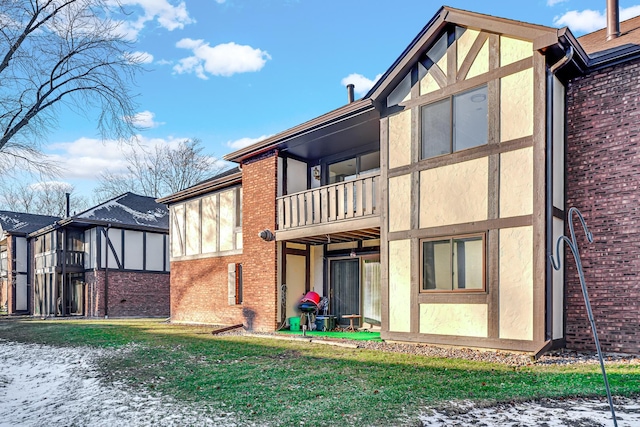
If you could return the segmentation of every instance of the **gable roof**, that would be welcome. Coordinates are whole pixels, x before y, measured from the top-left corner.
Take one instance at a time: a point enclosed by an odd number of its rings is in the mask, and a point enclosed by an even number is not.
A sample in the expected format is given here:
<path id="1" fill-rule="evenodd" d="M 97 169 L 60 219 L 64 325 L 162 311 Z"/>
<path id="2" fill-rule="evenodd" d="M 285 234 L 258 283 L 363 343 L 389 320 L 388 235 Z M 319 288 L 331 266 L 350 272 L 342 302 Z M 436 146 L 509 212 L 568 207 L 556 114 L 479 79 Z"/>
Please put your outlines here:
<path id="1" fill-rule="evenodd" d="M 9 211 L 0 211 L 0 226 L 5 233 L 16 234 L 27 234 L 52 224 L 59 220 L 59 217 L 26 213 L 22 213 Z"/>
<path id="2" fill-rule="evenodd" d="M 557 42 L 558 30 L 555 28 L 502 18 L 484 14 L 443 6 L 438 11 L 411 42 L 364 97 L 379 100 L 387 91 L 396 86 L 422 54 L 431 47 L 447 25 L 453 24 L 471 28 L 486 30 L 495 33 L 511 35 L 534 42 L 534 49 L 540 49 Z"/>
<path id="3" fill-rule="evenodd" d="M 110 224 L 114 226 L 122 225 L 150 227 L 168 230 L 169 226 L 168 208 L 163 204 L 157 203 L 153 197 L 142 196 L 129 192 L 123 194 L 87 210 L 70 218 L 71 222 L 78 222 L 82 223 L 85 220 L 95 223 L 99 223 Z"/>
<path id="4" fill-rule="evenodd" d="M 620 22 L 620 36 L 608 41 L 606 40 L 607 34 L 607 29 L 605 28 L 599 30 L 585 35 L 578 38 L 578 40 L 587 54 L 592 58 L 598 58 L 609 54 L 615 51 L 627 49 L 640 49 L 640 16 Z"/>

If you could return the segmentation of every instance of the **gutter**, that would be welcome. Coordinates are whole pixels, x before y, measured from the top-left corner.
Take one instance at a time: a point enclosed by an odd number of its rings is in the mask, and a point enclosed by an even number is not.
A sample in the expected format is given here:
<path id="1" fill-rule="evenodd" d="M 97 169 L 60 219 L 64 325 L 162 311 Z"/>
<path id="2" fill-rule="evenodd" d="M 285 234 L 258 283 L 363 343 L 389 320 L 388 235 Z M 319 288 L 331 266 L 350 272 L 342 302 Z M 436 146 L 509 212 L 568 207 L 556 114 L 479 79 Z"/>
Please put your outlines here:
<path id="1" fill-rule="evenodd" d="M 555 73 L 570 62 L 574 55 L 574 50 L 570 44 L 565 51 L 565 56 L 563 57 L 546 70 L 546 141 L 545 164 L 545 185 L 547 190 L 545 199 L 545 245 L 546 249 L 545 280 L 546 284 L 545 289 L 545 339 L 549 341 L 553 339 L 553 269 L 551 264 L 548 260 L 552 254 L 553 248 L 553 154 L 553 148 L 554 142 L 559 143 L 553 140 L 554 134 L 554 106 L 553 102 L 554 98 L 553 86 Z"/>
<path id="2" fill-rule="evenodd" d="M 157 203 L 169 204 L 210 192 L 213 190 L 221 189 L 241 182 L 242 174 L 241 166 L 238 166 L 238 172 L 224 177 L 217 180 L 209 181 L 199 184 L 168 196 L 156 199 Z"/>

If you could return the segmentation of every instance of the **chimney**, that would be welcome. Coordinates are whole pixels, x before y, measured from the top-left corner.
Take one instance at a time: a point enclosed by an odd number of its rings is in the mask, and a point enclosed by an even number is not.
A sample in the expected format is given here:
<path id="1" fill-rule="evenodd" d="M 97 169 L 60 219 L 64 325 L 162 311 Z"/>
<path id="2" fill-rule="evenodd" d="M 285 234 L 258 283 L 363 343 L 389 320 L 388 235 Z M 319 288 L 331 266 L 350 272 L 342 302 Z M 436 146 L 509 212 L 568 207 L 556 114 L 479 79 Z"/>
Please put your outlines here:
<path id="1" fill-rule="evenodd" d="M 620 36 L 619 6 L 619 0 L 607 0 L 607 33 L 606 42 L 616 38 Z"/>
<path id="2" fill-rule="evenodd" d="M 70 193 L 65 193 L 66 199 L 66 218 L 69 218 L 70 216 Z"/>
<path id="3" fill-rule="evenodd" d="M 348 103 L 350 103 L 354 102 L 354 84 L 347 84 L 348 99 Z"/>

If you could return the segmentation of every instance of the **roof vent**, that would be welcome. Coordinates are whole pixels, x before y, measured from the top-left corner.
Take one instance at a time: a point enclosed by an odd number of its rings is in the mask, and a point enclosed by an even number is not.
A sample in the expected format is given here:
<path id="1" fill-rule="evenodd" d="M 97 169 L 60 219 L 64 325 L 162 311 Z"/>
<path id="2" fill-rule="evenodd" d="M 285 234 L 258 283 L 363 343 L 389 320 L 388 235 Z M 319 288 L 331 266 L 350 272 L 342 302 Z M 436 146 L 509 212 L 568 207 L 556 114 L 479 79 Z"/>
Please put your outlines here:
<path id="1" fill-rule="evenodd" d="M 609 41 L 616 38 L 620 36 L 619 4 L 619 0 L 607 0 L 607 35 L 606 40 Z"/>
<path id="2" fill-rule="evenodd" d="M 348 97 L 348 103 L 350 103 L 354 102 L 354 88 L 355 88 L 354 84 L 347 84 L 346 89 L 347 87 Z"/>

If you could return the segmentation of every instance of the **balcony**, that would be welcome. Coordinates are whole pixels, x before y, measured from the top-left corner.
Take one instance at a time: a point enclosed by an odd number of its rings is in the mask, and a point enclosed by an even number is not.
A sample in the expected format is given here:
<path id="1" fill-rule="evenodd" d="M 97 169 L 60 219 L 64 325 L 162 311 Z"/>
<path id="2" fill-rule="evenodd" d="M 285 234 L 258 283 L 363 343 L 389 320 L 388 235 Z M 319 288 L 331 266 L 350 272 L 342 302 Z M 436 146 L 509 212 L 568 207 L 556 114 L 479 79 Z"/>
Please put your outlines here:
<path id="1" fill-rule="evenodd" d="M 356 239 L 378 238 L 380 224 L 379 203 L 380 174 L 366 176 L 353 180 L 333 184 L 288 195 L 277 198 L 278 218 L 278 229 L 276 233 L 276 239 L 314 243 L 326 242 L 329 238 L 332 242 L 349 241 Z"/>

